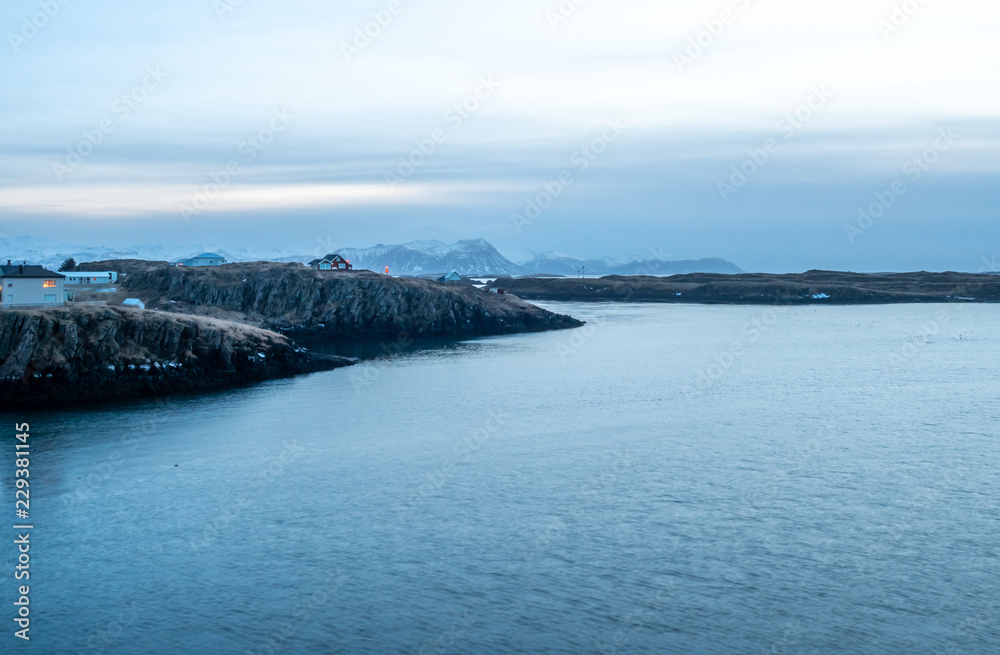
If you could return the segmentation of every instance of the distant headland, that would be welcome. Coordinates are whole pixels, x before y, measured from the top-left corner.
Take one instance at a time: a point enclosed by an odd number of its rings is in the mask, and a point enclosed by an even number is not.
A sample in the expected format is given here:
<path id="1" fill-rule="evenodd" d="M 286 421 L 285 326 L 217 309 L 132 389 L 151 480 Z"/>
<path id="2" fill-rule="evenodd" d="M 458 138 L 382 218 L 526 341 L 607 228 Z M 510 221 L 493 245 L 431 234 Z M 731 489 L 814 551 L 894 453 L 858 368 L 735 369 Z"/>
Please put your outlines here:
<path id="1" fill-rule="evenodd" d="M 921 272 L 912 273 L 868 274 L 827 271 L 809 271 L 801 274 L 748 274 L 726 275 L 701 273 L 663 277 L 639 276 L 608 276 L 597 278 L 499 278 L 490 284 L 529 300 L 598 301 L 727 304 L 850 304 L 1000 302 L 1000 276 L 991 273 Z"/>

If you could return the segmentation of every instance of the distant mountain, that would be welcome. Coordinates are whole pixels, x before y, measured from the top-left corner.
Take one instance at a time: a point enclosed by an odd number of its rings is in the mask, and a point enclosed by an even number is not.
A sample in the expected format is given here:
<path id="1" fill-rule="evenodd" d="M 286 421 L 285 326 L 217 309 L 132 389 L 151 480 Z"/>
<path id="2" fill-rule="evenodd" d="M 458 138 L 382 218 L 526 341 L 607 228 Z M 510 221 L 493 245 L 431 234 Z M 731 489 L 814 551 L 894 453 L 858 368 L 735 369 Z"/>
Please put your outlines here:
<path id="1" fill-rule="evenodd" d="M 9 259 L 15 262 L 25 261 L 54 269 L 70 256 L 77 262 L 135 259 L 172 262 L 188 258 L 203 252 L 216 252 L 223 255 L 231 262 L 239 262 L 265 260 L 272 261 L 306 261 L 310 259 L 291 251 L 273 249 L 269 250 L 251 251 L 243 248 L 229 249 L 209 245 L 184 246 L 159 244 L 153 245 L 139 245 L 120 248 L 73 245 L 31 237 L 16 237 L 12 238 L 0 238 L 0 263 Z"/>
<path id="2" fill-rule="evenodd" d="M 744 273 L 744 271 L 730 261 L 719 258 L 704 258 L 697 260 L 679 260 L 675 261 L 659 260 L 637 260 L 618 266 L 613 266 L 609 274 L 620 275 L 671 275 L 693 273 L 711 273 L 734 274 Z"/>
<path id="3" fill-rule="evenodd" d="M 387 266 L 391 275 L 407 275 L 416 276 L 448 273 L 455 271 L 465 276 L 520 275 L 526 273 L 522 268 L 502 255 L 488 242 L 483 239 L 457 241 L 453 244 L 445 244 L 437 240 L 417 241 L 400 245 L 388 245 L 380 244 L 370 248 L 343 248 L 336 251 L 349 260 L 355 268 L 384 272 Z"/>
<path id="4" fill-rule="evenodd" d="M 521 267 L 531 274 L 553 274 L 571 276 L 578 275 L 584 267 L 587 276 L 618 275 L 654 275 L 659 276 L 692 273 L 743 273 L 742 269 L 727 260 L 715 258 L 709 259 L 675 261 L 655 259 L 640 260 L 636 259 L 624 262 L 619 262 L 609 258 L 584 260 L 557 254 L 544 254 L 522 264 Z"/>
<path id="5" fill-rule="evenodd" d="M 416 241 L 400 245 L 378 245 L 368 248 L 342 248 L 336 251 L 351 261 L 355 268 L 383 272 L 387 266 L 393 276 L 420 276 L 441 275 L 455 271 L 464 276 L 576 275 L 586 265 L 586 275 L 667 275 L 689 273 L 742 273 L 736 265 L 721 259 L 705 259 L 694 261 L 670 261 L 659 259 L 583 260 L 556 253 L 540 254 L 524 264 L 518 264 L 503 256 L 485 239 L 474 239 L 448 244 L 436 240 Z M 253 250 L 209 243 L 192 246 L 166 245 L 139 245 L 120 248 L 72 245 L 31 237 L 0 238 L 0 263 L 25 261 L 55 269 L 69 256 L 79 263 L 113 260 L 145 260 L 174 262 L 205 252 L 217 252 L 233 263 L 256 261 L 293 262 L 305 263 L 325 253 L 307 255 L 295 251 L 276 249 Z"/>

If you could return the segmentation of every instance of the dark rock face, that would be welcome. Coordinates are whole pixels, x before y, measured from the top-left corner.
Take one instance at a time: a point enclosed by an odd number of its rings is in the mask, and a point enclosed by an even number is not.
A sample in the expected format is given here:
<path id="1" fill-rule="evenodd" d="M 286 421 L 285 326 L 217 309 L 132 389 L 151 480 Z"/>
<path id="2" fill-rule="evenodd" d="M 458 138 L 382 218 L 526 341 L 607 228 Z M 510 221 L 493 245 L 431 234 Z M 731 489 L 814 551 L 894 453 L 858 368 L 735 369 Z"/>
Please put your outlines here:
<path id="1" fill-rule="evenodd" d="M 248 326 L 200 317 L 170 315 L 158 312 L 109 308 L 86 307 L 39 310 L 8 310 L 0 313 L 0 403 L 21 403 L 88 400 L 158 394 L 229 386 L 351 365 L 352 360 L 316 355 L 295 346 L 281 335 Z"/>
<path id="2" fill-rule="evenodd" d="M 801 274 L 743 274 L 739 275 L 693 274 L 664 277 L 637 276 L 633 277 L 615 276 L 581 279 L 500 278 L 492 284 L 527 298 L 542 300 L 654 302 L 749 304 L 855 304 L 945 302 L 1000 302 L 1000 276 L 990 274 L 940 273 L 863 274 L 839 272 L 811 271 Z"/>
<path id="3" fill-rule="evenodd" d="M 389 277 L 365 271 L 319 272 L 297 264 L 260 262 L 199 268 L 163 267 L 131 273 L 124 284 L 129 294 L 163 310 L 212 314 L 294 334 L 317 334 L 355 338 L 370 338 L 407 333 L 413 336 L 462 337 L 536 331 L 577 327 L 583 323 L 570 317 L 549 312 L 510 295 L 503 296 L 462 285 L 448 285 L 429 280 Z"/>
<path id="4" fill-rule="evenodd" d="M 149 270 L 163 266 L 170 266 L 169 262 L 163 261 L 155 261 L 131 259 L 118 259 L 79 263 L 73 270 L 79 272 L 93 272 L 114 271 L 122 275 L 127 275 L 139 271 L 144 271 Z"/>

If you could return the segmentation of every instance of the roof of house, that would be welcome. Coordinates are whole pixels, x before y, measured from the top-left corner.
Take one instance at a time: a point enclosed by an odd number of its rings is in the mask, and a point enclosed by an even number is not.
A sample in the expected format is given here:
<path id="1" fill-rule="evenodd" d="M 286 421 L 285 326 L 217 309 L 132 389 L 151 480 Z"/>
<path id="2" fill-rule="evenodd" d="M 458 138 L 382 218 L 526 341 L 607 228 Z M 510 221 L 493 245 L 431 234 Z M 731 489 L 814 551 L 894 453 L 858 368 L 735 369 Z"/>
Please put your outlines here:
<path id="1" fill-rule="evenodd" d="M 0 277 L 9 278 L 65 278 L 65 276 L 59 273 L 51 271 L 39 265 L 4 265 L 0 267 Z"/>
<path id="2" fill-rule="evenodd" d="M 225 259 L 225 257 L 219 254 L 213 253 L 206 253 L 208 252 L 194 256 L 189 259 L 201 259 L 208 258 Z"/>
<path id="3" fill-rule="evenodd" d="M 128 298 L 123 301 L 122 305 L 137 305 L 144 304 L 140 299 L 132 298 Z"/>

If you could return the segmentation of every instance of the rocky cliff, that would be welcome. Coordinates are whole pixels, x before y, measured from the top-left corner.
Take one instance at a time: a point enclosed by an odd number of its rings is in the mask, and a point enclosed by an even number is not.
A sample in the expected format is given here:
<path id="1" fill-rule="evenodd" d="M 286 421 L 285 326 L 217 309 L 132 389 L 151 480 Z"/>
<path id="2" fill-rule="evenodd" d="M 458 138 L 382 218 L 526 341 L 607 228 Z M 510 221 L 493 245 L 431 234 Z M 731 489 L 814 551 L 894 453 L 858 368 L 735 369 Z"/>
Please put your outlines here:
<path id="1" fill-rule="evenodd" d="M 0 313 L 0 403 L 22 403 L 85 400 L 157 394 L 222 387 L 351 365 L 351 360 L 313 354 L 290 343 L 285 336 L 249 326 L 206 318 L 113 308 L 83 307 L 39 310 L 7 310 Z"/>
<path id="2" fill-rule="evenodd" d="M 376 338 L 404 333 L 414 336 L 462 337 L 536 331 L 575 327 L 583 324 L 572 317 L 552 313 L 508 295 L 504 296 L 461 285 L 448 285 L 429 280 L 383 276 L 366 271 L 319 272 L 298 264 L 260 262 L 198 268 L 162 266 L 129 274 L 121 283 L 127 293 L 161 310 L 215 316 L 299 335 L 312 334 L 353 338 Z"/>

